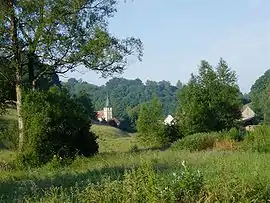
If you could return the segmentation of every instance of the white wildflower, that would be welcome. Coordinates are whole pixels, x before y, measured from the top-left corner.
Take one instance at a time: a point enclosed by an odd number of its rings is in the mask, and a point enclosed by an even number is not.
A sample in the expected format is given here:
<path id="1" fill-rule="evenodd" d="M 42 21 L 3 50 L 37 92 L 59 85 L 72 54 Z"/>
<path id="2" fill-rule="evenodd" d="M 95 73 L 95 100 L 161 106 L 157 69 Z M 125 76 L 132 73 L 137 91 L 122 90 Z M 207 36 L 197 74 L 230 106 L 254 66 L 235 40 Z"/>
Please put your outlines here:
<path id="1" fill-rule="evenodd" d="M 182 162 L 182 166 L 185 168 L 186 168 L 185 161 L 183 160 Z"/>

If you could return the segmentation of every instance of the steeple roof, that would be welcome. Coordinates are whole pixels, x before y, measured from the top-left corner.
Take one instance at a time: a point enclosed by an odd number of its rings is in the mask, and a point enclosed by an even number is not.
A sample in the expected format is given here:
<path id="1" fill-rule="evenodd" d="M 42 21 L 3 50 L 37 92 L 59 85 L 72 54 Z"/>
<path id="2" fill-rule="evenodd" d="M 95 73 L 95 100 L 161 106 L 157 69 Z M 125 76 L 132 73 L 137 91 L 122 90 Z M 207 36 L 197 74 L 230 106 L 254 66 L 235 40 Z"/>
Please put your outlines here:
<path id="1" fill-rule="evenodd" d="M 105 107 L 109 107 L 110 103 L 109 105 L 109 98 L 107 93 L 107 95 Z"/>

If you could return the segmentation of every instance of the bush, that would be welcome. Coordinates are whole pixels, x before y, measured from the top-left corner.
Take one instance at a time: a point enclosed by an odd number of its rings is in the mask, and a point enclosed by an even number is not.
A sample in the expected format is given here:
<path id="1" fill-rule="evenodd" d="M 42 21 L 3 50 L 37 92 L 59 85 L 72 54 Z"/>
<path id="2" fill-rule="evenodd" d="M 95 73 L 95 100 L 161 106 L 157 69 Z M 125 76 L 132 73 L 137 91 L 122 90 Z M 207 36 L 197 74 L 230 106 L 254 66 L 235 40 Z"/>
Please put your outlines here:
<path id="1" fill-rule="evenodd" d="M 249 132 L 245 138 L 244 142 L 243 143 L 243 149 L 245 150 L 257 152 L 270 152 L 270 126 L 259 126 L 261 127 L 257 127 L 253 132 Z"/>
<path id="2" fill-rule="evenodd" d="M 214 147 L 215 143 L 218 138 L 218 135 L 215 133 L 195 133 L 197 134 L 189 135 L 187 136 L 180 140 L 179 140 L 172 144 L 171 148 L 177 150 L 182 150 L 199 151 L 204 150 L 211 149 Z"/>
<path id="3" fill-rule="evenodd" d="M 175 124 L 173 125 L 165 125 L 164 127 L 164 131 L 165 137 L 167 137 L 170 143 L 172 143 L 182 138 L 183 138 L 183 134 L 179 131 L 179 127 Z"/>
<path id="4" fill-rule="evenodd" d="M 80 155 L 89 156 L 98 152 L 98 145 L 96 141 L 96 136 L 92 133 L 90 131 L 91 122 L 87 114 L 78 102 L 70 97 L 70 95 L 65 91 L 55 87 L 46 92 L 39 92 L 37 91 L 26 94 L 23 101 L 22 110 L 25 128 L 25 137 L 23 145 L 22 153 L 19 154 L 19 163 L 24 165 L 37 166 L 51 161 L 55 155 L 63 159 L 68 158 L 73 158 L 76 154 Z"/>
<path id="5" fill-rule="evenodd" d="M 115 120 L 112 119 L 108 121 L 108 125 L 112 126 L 113 127 L 118 127 L 118 126 Z"/>
<path id="6" fill-rule="evenodd" d="M 245 134 L 244 130 L 239 129 L 235 127 L 233 129 L 232 127 L 229 131 L 225 131 L 221 132 L 221 136 L 224 138 L 234 140 L 240 142 L 238 141 L 243 141 L 245 136 Z"/>

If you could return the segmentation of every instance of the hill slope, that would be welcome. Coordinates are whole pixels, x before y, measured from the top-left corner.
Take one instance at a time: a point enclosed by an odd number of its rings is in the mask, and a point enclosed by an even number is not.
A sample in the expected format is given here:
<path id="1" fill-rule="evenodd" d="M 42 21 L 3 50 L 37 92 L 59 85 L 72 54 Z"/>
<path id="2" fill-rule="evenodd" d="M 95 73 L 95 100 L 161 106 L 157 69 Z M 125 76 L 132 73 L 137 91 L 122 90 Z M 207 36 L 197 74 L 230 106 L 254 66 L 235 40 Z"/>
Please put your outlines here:
<path id="1" fill-rule="evenodd" d="M 72 78 L 65 83 L 63 83 L 63 86 L 67 87 L 72 94 L 78 94 L 82 91 L 86 91 L 90 95 L 96 110 L 100 110 L 104 107 L 107 93 L 109 95 L 110 99 L 111 106 L 113 107 L 113 114 L 117 117 L 124 118 L 127 114 L 128 108 L 133 108 L 140 104 L 151 100 L 152 96 L 155 95 L 158 97 L 163 105 L 164 115 L 172 114 L 175 111 L 177 103 L 177 93 L 181 86 L 179 81 L 178 83 L 178 87 L 172 85 L 167 81 L 162 81 L 158 82 L 154 81 L 148 81 L 144 84 L 140 79 L 130 80 L 122 78 L 114 78 L 110 80 L 103 86 L 98 86 L 79 80 Z"/>

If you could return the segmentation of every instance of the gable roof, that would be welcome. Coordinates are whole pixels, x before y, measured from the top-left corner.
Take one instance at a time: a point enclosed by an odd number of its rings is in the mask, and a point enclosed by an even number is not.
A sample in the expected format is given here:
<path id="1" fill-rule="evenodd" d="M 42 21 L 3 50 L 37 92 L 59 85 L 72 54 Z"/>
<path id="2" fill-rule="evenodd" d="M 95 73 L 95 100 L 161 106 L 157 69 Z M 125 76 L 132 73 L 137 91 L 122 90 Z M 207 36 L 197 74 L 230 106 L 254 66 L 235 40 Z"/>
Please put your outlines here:
<path id="1" fill-rule="evenodd" d="M 241 120 L 244 121 L 246 121 L 254 118 L 256 114 L 255 113 L 250 107 L 249 105 L 245 105 L 245 107 L 244 105 L 241 112 L 242 116 Z"/>
<path id="2" fill-rule="evenodd" d="M 165 124 L 167 125 L 167 124 L 171 125 L 173 120 L 175 119 L 170 115 L 168 115 L 164 121 Z"/>

